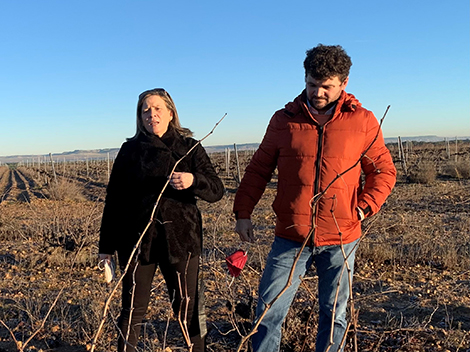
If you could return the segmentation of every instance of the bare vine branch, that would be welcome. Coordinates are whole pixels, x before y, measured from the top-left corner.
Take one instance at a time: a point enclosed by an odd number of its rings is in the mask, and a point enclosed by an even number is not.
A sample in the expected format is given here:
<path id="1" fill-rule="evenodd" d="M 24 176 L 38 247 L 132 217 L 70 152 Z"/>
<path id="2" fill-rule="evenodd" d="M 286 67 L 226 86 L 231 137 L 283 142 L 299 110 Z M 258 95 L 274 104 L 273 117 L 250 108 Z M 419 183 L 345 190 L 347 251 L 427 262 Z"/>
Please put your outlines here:
<path id="1" fill-rule="evenodd" d="M 242 337 L 236 352 L 240 352 L 244 345 L 252 335 L 256 333 L 258 328 L 268 311 L 272 306 L 287 290 L 291 286 L 295 268 L 300 258 L 300 256 L 312 236 L 315 229 L 314 224 L 313 224 L 294 259 L 286 284 L 282 290 L 269 302 L 265 304 L 265 308 L 253 326 L 251 331 L 247 335 Z M 356 167 L 366 155 L 366 154 L 377 140 L 380 133 L 383 122 L 389 110 L 390 105 L 388 105 L 384 114 L 380 121 L 376 135 L 367 148 L 361 154 L 358 160 L 344 171 L 336 175 L 330 183 L 320 192 L 310 199 L 310 207 L 315 211 L 316 206 L 320 200 L 337 180 Z M 341 238 L 341 248 L 344 256 L 344 250 Z M 334 306 L 336 306 L 337 300 L 336 296 Z M 295 225 L 290 225 L 290 227 L 303 225 Z M 345 257 L 346 266 L 347 264 L 347 257 Z M 360 238 L 356 245 L 357 246 L 360 242 Z M 341 231 L 339 231 L 340 237 L 341 237 Z M 331 346 L 331 338 L 329 348 Z M 343 267 L 342 273 L 344 270 L 344 265 Z M 333 319 L 334 321 L 334 314 Z"/>
<path id="2" fill-rule="evenodd" d="M 144 236 L 153 222 L 154 216 L 159 203 L 162 197 L 164 192 L 168 186 L 171 177 L 174 173 L 178 164 L 186 157 L 200 144 L 208 137 L 213 133 L 216 128 L 223 120 L 227 116 L 226 112 L 221 119 L 215 124 L 211 131 L 191 147 L 186 154 L 182 156 L 179 160 L 177 160 L 166 181 L 155 203 L 149 220 L 147 224 L 139 238 L 137 242 L 134 246 L 127 263 L 124 269 L 111 292 L 105 302 L 101 320 L 99 326 L 95 335 L 93 339 L 91 347 L 90 352 L 94 352 L 98 339 L 100 335 L 106 319 L 107 313 L 109 309 L 112 299 L 119 285 L 122 281 L 128 270 L 133 257 L 140 246 Z"/>
<path id="3" fill-rule="evenodd" d="M 311 206 L 313 207 L 312 203 L 313 201 L 315 205 L 318 201 L 317 198 L 320 198 L 324 196 L 324 195 L 335 182 L 340 178 L 357 166 L 366 155 L 366 154 L 370 149 L 376 141 L 380 133 L 383 122 L 390 108 L 390 105 L 388 105 L 384 114 L 380 121 L 377 132 L 373 140 L 361 155 L 357 161 L 348 168 L 342 172 L 338 174 L 337 175 L 325 188 L 324 190 L 314 196 L 311 201 Z"/>
<path id="4" fill-rule="evenodd" d="M 38 333 L 43 329 L 48 318 L 52 311 L 56 305 L 60 297 L 64 291 L 69 285 L 70 280 L 67 280 L 66 282 L 59 291 L 50 307 L 49 308 L 46 314 L 42 320 L 40 325 L 30 336 L 26 341 L 18 341 L 10 328 L 6 324 L 3 320 L 0 319 L 0 323 L 5 327 L 12 337 L 14 341 L 19 352 L 23 352 L 27 346 Z M 70 269 L 74 268 L 76 261 L 82 249 L 83 249 L 84 244 L 83 242 L 74 257 L 70 266 Z M 32 317 L 30 317 L 31 321 L 32 329 L 34 324 L 33 323 Z M 74 271 L 71 269 L 71 273 Z M 71 274 L 69 275 L 71 278 Z"/>
<path id="5" fill-rule="evenodd" d="M 177 272 L 178 283 L 179 287 L 180 295 L 181 300 L 180 305 L 178 312 L 178 322 L 187 346 L 188 346 L 189 352 L 192 352 L 193 344 L 190 339 L 187 321 L 187 316 L 189 307 L 190 299 L 188 295 L 187 280 L 187 274 L 188 270 L 189 262 L 191 258 L 191 253 L 189 253 L 185 269 L 184 292 L 183 289 L 183 285 L 181 281 L 181 273 Z M 185 304 L 184 316 L 182 319 L 181 315 L 183 306 L 183 301 Z M 195 310 L 193 308 L 193 314 L 195 314 Z"/>

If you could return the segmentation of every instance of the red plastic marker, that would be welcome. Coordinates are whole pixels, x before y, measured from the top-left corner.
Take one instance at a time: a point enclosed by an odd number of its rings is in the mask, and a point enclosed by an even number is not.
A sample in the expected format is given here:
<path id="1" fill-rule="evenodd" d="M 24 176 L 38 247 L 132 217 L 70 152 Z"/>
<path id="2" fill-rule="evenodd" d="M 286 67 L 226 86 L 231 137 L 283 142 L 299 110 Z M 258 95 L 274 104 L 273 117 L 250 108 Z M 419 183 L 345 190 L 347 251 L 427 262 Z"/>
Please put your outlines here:
<path id="1" fill-rule="evenodd" d="M 230 275 L 234 277 L 238 277 L 240 274 L 247 260 L 247 253 L 240 249 L 235 252 L 229 256 L 226 257 L 226 261 Z"/>

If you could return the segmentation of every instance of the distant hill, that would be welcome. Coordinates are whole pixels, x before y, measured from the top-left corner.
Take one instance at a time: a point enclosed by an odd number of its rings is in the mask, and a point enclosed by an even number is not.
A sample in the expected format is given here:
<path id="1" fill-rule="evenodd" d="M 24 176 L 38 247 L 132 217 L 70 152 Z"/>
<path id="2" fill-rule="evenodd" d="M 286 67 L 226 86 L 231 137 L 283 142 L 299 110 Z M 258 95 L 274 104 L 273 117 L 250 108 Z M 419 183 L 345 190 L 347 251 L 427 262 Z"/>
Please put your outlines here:
<path id="1" fill-rule="evenodd" d="M 114 159 L 118 152 L 120 148 L 110 148 L 106 149 L 82 150 L 69 151 L 61 153 L 52 153 L 52 159 L 60 162 L 67 161 L 73 161 L 91 159 L 95 160 L 98 159 L 106 160 L 108 157 L 108 153 L 110 159 Z M 0 163 L 15 163 L 23 161 L 24 162 L 29 161 L 30 163 L 33 159 L 35 163 L 39 159 L 43 162 L 45 160 L 50 161 L 49 154 L 45 154 L 41 155 L 22 155 L 4 156 L 0 156 Z"/>
<path id="2" fill-rule="evenodd" d="M 234 146 L 233 144 L 231 145 L 226 145 L 208 146 L 204 146 L 205 150 L 209 153 L 223 152 L 228 148 L 232 150 L 234 150 Z M 238 151 L 251 150 L 255 150 L 259 147 L 259 143 L 249 143 L 247 144 L 237 144 L 236 146 Z"/>
<path id="3" fill-rule="evenodd" d="M 90 160 L 107 160 L 109 154 L 109 159 L 114 159 L 119 151 L 119 148 L 109 148 L 105 149 L 83 150 L 77 150 L 51 154 L 53 159 L 60 162 L 65 161 L 82 161 L 87 159 Z M 43 162 L 46 158 L 49 162 L 49 154 L 44 154 L 42 155 L 22 155 L 0 156 L 0 163 L 7 163 L 30 162 L 34 159 L 35 163 L 40 158 Z M 402 141 L 429 142 L 437 142 L 445 140 L 446 137 L 440 137 L 433 135 L 427 136 L 401 137 Z M 234 145 L 227 145 L 205 146 L 206 152 L 211 153 L 223 152 L 228 148 L 234 151 Z M 237 144 L 237 150 L 241 151 L 248 150 L 256 150 L 260 143 L 247 143 L 245 144 Z M 385 138 L 385 143 L 397 143 L 397 137 L 392 138 Z M 458 137 L 459 140 L 466 140 L 470 139 L 470 135 L 469 137 Z M 455 140 L 455 138 L 447 138 L 451 140 Z"/>
<path id="4" fill-rule="evenodd" d="M 429 135 L 427 136 L 423 136 L 405 137 L 401 137 L 402 142 L 404 141 L 425 142 L 430 142 L 430 143 L 443 141 L 446 139 L 451 140 L 455 140 L 455 137 L 441 137 L 433 135 Z M 386 144 L 391 143 L 397 143 L 398 139 L 398 137 L 392 137 L 390 138 L 384 138 Z M 470 136 L 466 136 L 468 137 L 457 137 L 458 140 L 469 140 Z"/>

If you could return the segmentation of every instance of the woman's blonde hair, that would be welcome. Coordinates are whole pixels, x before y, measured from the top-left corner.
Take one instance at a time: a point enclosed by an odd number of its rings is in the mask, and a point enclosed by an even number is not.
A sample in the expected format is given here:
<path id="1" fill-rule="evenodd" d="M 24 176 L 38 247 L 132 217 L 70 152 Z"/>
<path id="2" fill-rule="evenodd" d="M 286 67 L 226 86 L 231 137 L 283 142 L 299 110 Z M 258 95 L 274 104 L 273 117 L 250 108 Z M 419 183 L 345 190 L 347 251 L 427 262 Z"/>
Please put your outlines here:
<path id="1" fill-rule="evenodd" d="M 139 95 L 137 107 L 136 120 L 136 134 L 128 140 L 136 139 L 141 133 L 147 133 L 144 126 L 142 119 L 142 107 L 145 99 L 152 95 L 156 95 L 161 97 L 164 101 L 167 108 L 171 111 L 173 118 L 170 122 L 168 126 L 175 129 L 177 133 L 185 137 L 189 137 L 193 136 L 193 132 L 190 130 L 181 126 L 176 107 L 174 102 L 169 93 L 162 88 L 155 88 L 153 89 L 144 91 Z"/>

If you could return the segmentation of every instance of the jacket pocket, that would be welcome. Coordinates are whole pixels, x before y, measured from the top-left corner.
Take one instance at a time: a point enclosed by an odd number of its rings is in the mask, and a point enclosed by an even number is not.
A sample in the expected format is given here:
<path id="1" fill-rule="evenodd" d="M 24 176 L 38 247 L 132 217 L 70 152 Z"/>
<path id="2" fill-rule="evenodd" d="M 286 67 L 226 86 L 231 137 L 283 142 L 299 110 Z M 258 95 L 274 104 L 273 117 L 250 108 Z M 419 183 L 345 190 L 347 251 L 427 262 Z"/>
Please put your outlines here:
<path id="1" fill-rule="evenodd" d="M 341 188 L 332 188 L 331 190 L 325 198 L 324 203 L 325 208 L 324 211 L 330 212 L 335 218 L 347 221 L 358 221 L 356 210 L 357 204 L 357 198 L 356 187 L 353 185 L 347 185 L 347 187 Z"/>
<path id="2" fill-rule="evenodd" d="M 280 178 L 278 181 L 278 186 L 276 192 L 276 196 L 272 204 L 272 207 L 274 211 L 277 216 L 283 212 L 281 208 L 283 203 L 282 202 L 284 198 L 285 190 L 284 183 Z"/>

